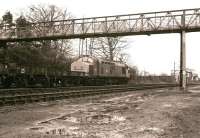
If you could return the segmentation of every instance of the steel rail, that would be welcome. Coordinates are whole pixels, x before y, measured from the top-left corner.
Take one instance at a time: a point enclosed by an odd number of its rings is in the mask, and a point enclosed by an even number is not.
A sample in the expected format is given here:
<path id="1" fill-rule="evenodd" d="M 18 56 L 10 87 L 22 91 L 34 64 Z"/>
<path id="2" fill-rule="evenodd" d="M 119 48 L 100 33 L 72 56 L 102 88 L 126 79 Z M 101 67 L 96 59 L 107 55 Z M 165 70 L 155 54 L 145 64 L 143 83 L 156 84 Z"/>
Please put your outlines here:
<path id="1" fill-rule="evenodd" d="M 26 91 L 26 93 L 23 93 L 17 92 L 13 95 L 10 95 L 8 92 L 7 95 L 1 95 L 0 98 L 0 106 L 10 105 L 23 104 L 35 102 L 43 102 L 55 100 L 59 100 L 63 99 L 80 97 L 96 95 L 100 95 L 112 93 L 116 93 L 132 91 L 138 90 L 153 89 L 171 87 L 176 87 L 179 85 L 175 84 L 147 84 L 149 85 L 144 85 L 117 87 L 100 87 L 96 89 L 94 88 L 90 89 L 70 90 L 63 90 L 65 89 L 54 91 L 48 91 L 42 90 L 44 91 L 37 91 L 33 92 Z"/>

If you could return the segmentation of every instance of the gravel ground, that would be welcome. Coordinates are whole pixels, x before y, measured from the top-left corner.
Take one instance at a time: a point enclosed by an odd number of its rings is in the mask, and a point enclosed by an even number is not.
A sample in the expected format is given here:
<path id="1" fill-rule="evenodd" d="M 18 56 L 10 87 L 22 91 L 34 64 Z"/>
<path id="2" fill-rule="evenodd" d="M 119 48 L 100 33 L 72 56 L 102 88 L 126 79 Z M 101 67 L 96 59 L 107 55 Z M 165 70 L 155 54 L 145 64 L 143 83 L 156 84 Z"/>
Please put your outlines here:
<path id="1" fill-rule="evenodd" d="M 13 107 L 4 107 L 0 108 L 0 138 L 200 138 L 200 87 L 190 87 L 186 92 L 181 92 L 178 88 L 137 91 L 129 92 L 121 94 L 112 94 L 101 96 L 95 96 L 57 101 L 45 103 L 38 103 L 34 104 L 20 105 Z"/>

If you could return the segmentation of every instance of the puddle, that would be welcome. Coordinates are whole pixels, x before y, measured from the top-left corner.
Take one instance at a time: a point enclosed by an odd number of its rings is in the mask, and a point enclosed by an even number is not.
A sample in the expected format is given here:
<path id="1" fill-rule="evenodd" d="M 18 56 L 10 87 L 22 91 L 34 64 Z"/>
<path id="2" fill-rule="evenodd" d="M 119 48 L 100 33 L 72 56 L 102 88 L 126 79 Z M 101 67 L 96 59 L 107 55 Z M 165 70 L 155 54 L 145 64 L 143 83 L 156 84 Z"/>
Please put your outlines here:
<path id="1" fill-rule="evenodd" d="M 39 123 L 37 124 L 39 125 L 49 125 L 53 124 L 49 121 L 43 121 Z"/>
<path id="2" fill-rule="evenodd" d="M 68 129 L 64 128 L 58 128 L 54 129 L 48 130 L 44 133 L 51 135 L 66 135 L 66 130 Z"/>
<path id="3" fill-rule="evenodd" d="M 62 119 L 62 120 L 73 123 L 79 123 L 78 119 L 74 117 L 65 117 L 63 118 Z M 59 119 L 61 119 L 60 117 Z"/>
<path id="4" fill-rule="evenodd" d="M 170 104 L 164 104 L 163 107 L 172 107 L 172 105 Z"/>
<path id="5" fill-rule="evenodd" d="M 33 127 L 28 129 L 33 130 L 35 130 L 33 131 L 44 129 L 44 127 Z"/>
<path id="6" fill-rule="evenodd" d="M 86 117 L 86 121 L 90 123 L 97 124 L 106 124 L 111 122 L 111 116 L 110 115 L 98 114 L 97 115 L 89 116 Z"/>
<path id="7" fill-rule="evenodd" d="M 178 108 L 187 108 L 189 106 L 185 104 L 188 104 L 186 103 L 180 103 L 180 102 L 176 104 Z"/>
<path id="8" fill-rule="evenodd" d="M 112 117 L 112 121 L 125 121 L 126 119 L 124 117 L 120 116 L 113 115 L 115 116 Z"/>
<path id="9" fill-rule="evenodd" d="M 200 93 L 200 90 L 188 90 L 188 92 L 195 93 Z"/>
<path id="10" fill-rule="evenodd" d="M 100 114 L 98 115 L 89 116 L 86 118 L 87 122 L 97 124 L 106 124 L 116 122 L 121 122 L 127 120 L 122 116 L 112 115 L 114 116 L 104 114 Z"/>
<path id="11" fill-rule="evenodd" d="M 145 100 L 141 98 L 137 100 L 136 99 L 135 103 L 144 102 Z"/>
<path id="12" fill-rule="evenodd" d="M 68 129 L 73 130 L 78 130 L 79 128 L 80 127 L 71 126 L 73 127 L 69 127 Z"/>
<path id="13" fill-rule="evenodd" d="M 186 97 L 184 98 L 182 99 L 184 100 L 192 100 L 192 97 Z"/>
<path id="14" fill-rule="evenodd" d="M 111 132 L 109 135 L 110 138 L 125 138 L 122 134 L 114 133 Z"/>
<path id="15" fill-rule="evenodd" d="M 135 110 L 141 110 L 143 108 L 137 107 L 136 106 Z"/>
<path id="16" fill-rule="evenodd" d="M 103 101 L 109 102 L 114 101 L 121 100 L 133 97 L 133 95 L 131 93 L 130 95 L 117 97 L 113 98 L 111 98 Z"/>
<path id="17" fill-rule="evenodd" d="M 39 103 L 38 104 L 38 105 L 45 106 L 49 106 L 53 105 L 47 102 L 41 102 Z"/>
<path id="18" fill-rule="evenodd" d="M 48 135 L 52 137 L 53 136 L 61 136 L 76 137 L 81 137 L 86 136 L 86 133 L 80 130 L 79 127 L 67 127 L 69 128 L 65 127 L 60 127 L 56 126 L 58 127 L 45 127 L 47 128 L 43 127 L 33 127 L 29 129 L 37 132 L 40 133 L 42 133 L 44 135 L 48 136 Z"/>
<path id="19" fill-rule="evenodd" d="M 118 133 L 114 131 L 110 131 L 112 132 L 104 133 L 97 133 L 94 135 L 90 135 L 90 137 L 95 138 L 125 138 L 124 135 Z"/>
<path id="20" fill-rule="evenodd" d="M 167 91 L 163 89 L 159 89 L 161 90 L 155 90 L 158 92 L 162 92 Z"/>
<path id="21" fill-rule="evenodd" d="M 194 93 L 200 93 L 200 86 L 196 86 L 198 87 L 189 88 L 189 90 L 187 91 Z"/>
<path id="22" fill-rule="evenodd" d="M 147 127 L 141 127 L 138 132 L 151 132 L 158 133 L 159 134 L 164 132 L 164 130 L 160 128 L 154 127 L 145 128 Z"/>

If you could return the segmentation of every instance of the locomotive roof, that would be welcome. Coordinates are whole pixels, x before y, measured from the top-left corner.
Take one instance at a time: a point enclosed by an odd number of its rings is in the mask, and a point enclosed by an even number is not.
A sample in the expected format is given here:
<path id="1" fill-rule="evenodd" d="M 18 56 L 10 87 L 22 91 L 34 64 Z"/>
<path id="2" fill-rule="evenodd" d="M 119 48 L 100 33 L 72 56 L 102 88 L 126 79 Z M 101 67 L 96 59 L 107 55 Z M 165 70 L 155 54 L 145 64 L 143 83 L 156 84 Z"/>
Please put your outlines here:
<path id="1" fill-rule="evenodd" d="M 77 62 L 83 62 L 88 64 L 92 64 L 96 61 L 99 60 L 95 58 L 90 56 L 83 56 L 78 58 L 72 63 Z"/>
<path id="2" fill-rule="evenodd" d="M 74 62 L 79 61 L 81 60 L 79 59 L 83 59 L 84 62 L 92 63 L 96 61 L 98 61 L 102 63 L 109 64 L 115 64 L 117 66 L 124 66 L 122 67 L 127 66 L 126 64 L 116 61 L 111 61 L 98 58 L 92 56 L 84 55 L 80 57 Z"/>

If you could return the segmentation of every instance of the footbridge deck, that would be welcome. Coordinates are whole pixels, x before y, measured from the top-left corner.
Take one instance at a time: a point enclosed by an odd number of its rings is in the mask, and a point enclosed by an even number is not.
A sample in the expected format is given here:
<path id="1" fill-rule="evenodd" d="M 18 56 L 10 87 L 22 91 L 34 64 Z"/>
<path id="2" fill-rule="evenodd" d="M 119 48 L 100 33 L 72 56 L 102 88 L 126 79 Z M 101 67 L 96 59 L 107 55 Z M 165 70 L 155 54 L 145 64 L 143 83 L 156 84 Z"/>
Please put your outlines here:
<path id="1" fill-rule="evenodd" d="M 17 27 L 16 25 L 12 25 L 12 26 L 4 24 L 0 26 L 0 42 L 5 42 L 28 41 L 46 40 L 69 39 L 80 38 L 105 37 L 127 36 L 130 35 L 145 35 L 167 33 L 180 33 L 181 31 L 190 32 L 200 31 L 200 8 L 198 9 L 190 9 L 169 11 L 155 12 L 121 15 L 86 18 L 64 20 L 45 22 L 30 23 L 25 26 L 21 27 Z"/>

